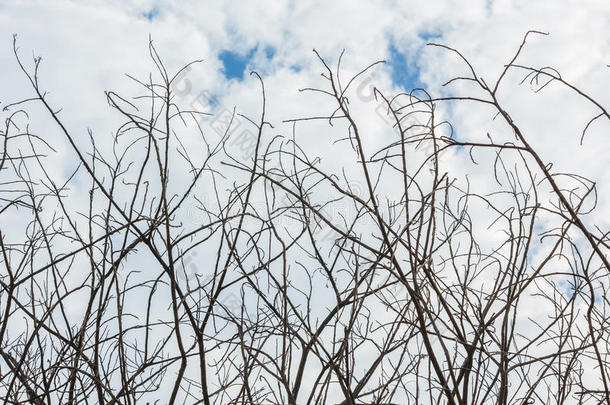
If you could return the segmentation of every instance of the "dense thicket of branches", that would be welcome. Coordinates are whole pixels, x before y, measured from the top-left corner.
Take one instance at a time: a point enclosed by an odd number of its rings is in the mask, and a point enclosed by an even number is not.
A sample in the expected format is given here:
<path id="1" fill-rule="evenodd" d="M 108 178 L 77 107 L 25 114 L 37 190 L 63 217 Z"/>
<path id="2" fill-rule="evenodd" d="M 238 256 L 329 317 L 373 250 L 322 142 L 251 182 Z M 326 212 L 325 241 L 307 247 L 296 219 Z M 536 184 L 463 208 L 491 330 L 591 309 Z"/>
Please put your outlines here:
<path id="1" fill-rule="evenodd" d="M 597 190 L 592 182 L 578 175 L 555 172 L 529 144 L 529 138 L 499 100 L 506 77 L 515 71 L 532 83 L 565 87 L 597 110 L 592 120 L 610 118 L 606 109 L 552 70 L 521 66 L 518 58 L 522 45 L 494 82 L 486 82 L 457 50 L 441 46 L 462 59 L 468 74 L 453 81 L 468 80 L 477 87 L 476 95 L 463 94 L 435 99 L 422 90 L 391 96 L 374 91 L 394 129 L 393 138 L 374 151 L 349 101 L 357 84 L 375 63 L 348 80 L 341 77 L 341 56 L 333 68 L 318 55 L 326 87 L 305 89 L 335 103 L 332 110 L 283 122 L 293 133 L 279 137 L 266 120 L 265 93 L 261 86 L 261 114 L 255 119 L 232 113 L 253 134 L 247 160 L 235 154 L 231 122 L 219 138 L 204 129 L 205 111 L 188 111 L 172 93 L 181 72 L 168 73 L 151 42 L 149 51 L 156 71 L 147 79 L 135 79 L 142 89 L 138 97 L 107 91 L 108 104 L 125 121 L 110 138 L 89 132 L 87 147 L 82 134 L 71 132 L 38 80 L 40 58 L 26 64 L 15 47 L 15 55 L 33 90 L 31 98 L 5 105 L 0 166 L 0 397 L 4 404 L 248 404 L 271 403 L 300 404 L 610 404 L 610 344 L 608 235 L 583 218 L 595 208 Z M 448 101 L 485 105 L 510 135 L 465 142 L 451 136 L 451 127 L 436 110 Z M 309 126 L 344 129 L 345 156 L 351 156 L 351 165 L 334 171 L 300 147 L 297 134 Z M 48 165 L 57 155 L 54 142 L 29 121 L 28 109 L 44 107 L 70 148 L 59 155 L 73 159 L 72 173 L 58 173 Z M 490 192 L 480 193 L 438 161 L 454 149 L 466 160 L 481 158 L 480 169 L 489 171 Z"/>

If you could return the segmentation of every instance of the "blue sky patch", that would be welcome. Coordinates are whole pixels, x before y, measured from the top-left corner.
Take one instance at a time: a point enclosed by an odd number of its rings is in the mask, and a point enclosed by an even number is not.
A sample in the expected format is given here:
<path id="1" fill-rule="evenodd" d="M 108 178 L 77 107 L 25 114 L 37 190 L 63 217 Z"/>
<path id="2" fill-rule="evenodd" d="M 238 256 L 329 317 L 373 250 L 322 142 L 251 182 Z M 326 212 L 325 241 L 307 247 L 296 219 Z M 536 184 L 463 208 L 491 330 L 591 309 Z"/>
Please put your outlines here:
<path id="1" fill-rule="evenodd" d="M 268 47 L 265 47 L 265 55 L 268 60 L 270 60 L 275 56 L 276 50 L 276 49 L 270 46 L 266 46 Z"/>
<path id="2" fill-rule="evenodd" d="M 256 46 L 248 50 L 245 54 L 228 50 L 224 50 L 218 55 L 223 65 L 223 71 L 226 78 L 230 80 L 231 79 L 243 80 L 245 71 L 251 63 L 252 60 L 260 45 L 256 45 Z M 270 46 L 266 46 L 263 51 L 267 60 L 271 60 L 275 56 L 276 50 Z"/>
<path id="3" fill-rule="evenodd" d="M 159 9 L 155 7 L 153 7 L 153 8 L 146 12 L 142 13 L 142 16 L 148 20 L 151 21 L 156 17 L 159 15 Z"/>
<path id="4" fill-rule="evenodd" d="M 389 51 L 389 57 L 388 64 L 391 69 L 391 77 L 394 84 L 403 88 L 408 91 L 409 91 L 415 88 L 426 88 L 420 80 L 420 70 L 416 63 L 408 59 L 406 55 L 400 52 L 395 46 L 393 42 L 390 42 Z"/>
<path id="5" fill-rule="evenodd" d="M 423 31 L 418 34 L 419 38 L 421 38 L 424 43 L 424 45 L 430 42 L 433 42 L 438 39 L 442 37 L 442 32 L 439 30 L 429 30 L 427 31 Z"/>

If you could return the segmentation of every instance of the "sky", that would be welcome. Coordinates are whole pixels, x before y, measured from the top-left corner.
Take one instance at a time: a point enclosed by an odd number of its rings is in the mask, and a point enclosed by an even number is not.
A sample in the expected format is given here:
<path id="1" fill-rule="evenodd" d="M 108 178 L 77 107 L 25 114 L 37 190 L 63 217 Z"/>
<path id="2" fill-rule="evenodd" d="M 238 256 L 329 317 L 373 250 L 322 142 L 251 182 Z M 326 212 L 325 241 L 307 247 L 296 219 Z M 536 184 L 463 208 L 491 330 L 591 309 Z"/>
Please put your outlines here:
<path id="1" fill-rule="evenodd" d="M 218 102 L 215 108 L 237 108 L 247 113 L 258 107 L 257 83 L 249 74 L 253 69 L 261 74 L 270 95 L 269 114 L 282 120 L 316 102 L 299 93 L 297 89 L 313 84 L 320 73 L 320 65 L 312 50 L 316 50 L 332 64 L 345 48 L 344 69 L 354 72 L 375 61 L 385 60 L 386 64 L 373 71 L 371 83 L 387 92 L 425 88 L 435 95 L 447 94 L 448 89 L 439 86 L 455 73 L 464 73 L 463 64 L 451 54 L 425 45 L 431 41 L 449 45 L 463 52 L 473 63 L 482 77 L 493 80 L 516 49 L 526 31 L 532 29 L 548 32 L 549 36 L 532 38 L 522 56 L 524 62 L 534 65 L 556 67 L 571 83 L 582 87 L 603 102 L 608 98 L 607 86 L 609 41 L 607 35 L 610 8 L 605 1 L 508 1 L 430 2 L 362 1 L 356 6 L 352 2 L 278 1 L 250 3 L 216 1 L 200 2 L 128 1 L 78 1 L 60 0 L 47 2 L 0 1 L 0 57 L 5 79 L 0 83 L 2 94 L 18 95 L 28 90 L 12 54 L 12 34 L 18 34 L 18 45 L 23 54 L 43 56 L 43 82 L 66 112 L 77 110 L 70 118 L 70 124 L 80 128 L 92 127 L 103 131 L 108 123 L 99 113 L 105 103 L 102 91 L 125 86 L 124 73 L 137 75 L 150 71 L 151 63 L 146 54 L 149 34 L 170 70 L 175 70 L 195 58 L 204 60 L 186 77 L 191 85 L 185 97 L 207 103 Z M 554 129 L 550 128 L 535 137 L 543 148 L 549 147 L 548 158 L 559 164 L 569 156 L 570 148 L 550 148 L 558 141 Z M 607 158 L 589 159 L 600 148 L 586 149 L 598 141 L 593 135 L 584 146 L 578 166 L 586 169 L 595 162 L 600 164 L 587 170 L 587 174 L 600 173 Z M 514 106 L 515 115 L 528 108 L 530 102 L 540 105 L 548 102 L 543 95 L 529 95 Z M 513 85 L 505 89 L 502 95 L 508 103 L 527 87 Z M 551 110 L 570 109 L 567 101 L 553 99 L 553 109 L 541 108 L 536 112 L 542 117 Z M 593 130 L 608 130 L 600 123 Z M 458 119 L 455 127 L 469 124 Z M 583 121 L 573 120 L 574 127 L 580 126 Z M 463 87 L 455 86 L 451 89 L 457 93 Z"/>
<path id="2" fill-rule="evenodd" d="M 480 91 L 465 81 L 443 86 L 451 78 L 468 74 L 468 67 L 453 53 L 427 43 L 443 44 L 459 50 L 475 66 L 478 76 L 493 84 L 517 50 L 527 30 L 539 30 L 549 35 L 531 35 L 519 59 L 523 65 L 555 68 L 566 81 L 583 90 L 602 105 L 610 105 L 610 2 L 601 0 L 529 1 L 522 0 L 420 1 L 369 0 L 365 1 L 215 1 L 113 0 L 54 1 L 0 0 L 0 107 L 33 94 L 13 55 L 13 34 L 17 34 L 19 53 L 28 66 L 32 66 L 32 56 L 41 56 L 40 80 L 67 125 L 83 148 L 89 143 L 89 128 L 101 141 L 119 125 L 122 118 L 110 111 L 103 91 L 114 90 L 127 94 L 135 93 L 139 87 L 125 75 L 144 78 L 155 68 L 147 52 L 150 38 L 169 71 L 175 72 L 191 61 L 202 60 L 184 71 L 174 90 L 184 106 L 225 118 L 233 109 L 249 117 L 257 117 L 261 107 L 260 83 L 250 72 L 258 72 L 265 86 L 268 121 L 273 124 L 272 134 L 291 136 L 293 126 L 284 120 L 327 113 L 332 104 L 317 95 L 298 90 L 323 85 L 323 68 L 314 50 L 334 69 L 343 51 L 342 72 L 346 78 L 374 62 L 384 60 L 352 88 L 353 108 L 360 118 L 368 151 L 386 143 L 393 130 L 383 126 L 382 106 L 373 95 L 373 86 L 390 95 L 421 89 L 436 97 L 461 95 L 480 96 Z M 607 230 L 610 223 L 610 183 L 607 179 L 610 162 L 610 121 L 594 121 L 581 145 L 582 128 L 599 112 L 568 89 L 554 84 L 537 93 L 541 83 L 521 82 L 524 74 L 510 71 L 497 96 L 527 135 L 530 143 L 557 173 L 574 172 L 587 177 L 598 184 L 598 210 L 584 219 Z M 462 141 L 484 142 L 489 134 L 498 140 L 510 140 L 510 134 L 485 107 L 464 103 L 450 103 L 439 106 L 439 115 L 453 124 L 446 134 Z M 336 142 L 344 128 L 322 129 L 314 125 L 297 132 L 303 149 L 322 158 L 327 167 L 337 170 L 354 159 L 346 149 L 346 143 Z M 480 193 L 493 192 L 495 184 L 488 184 L 493 156 L 483 153 L 475 155 L 480 165 L 473 165 L 465 150 L 457 149 L 443 156 L 441 166 Z M 32 110 L 30 119 L 34 128 L 57 148 L 57 158 L 49 162 L 48 169 L 52 175 L 66 178 L 74 168 L 70 150 L 42 111 Z M 210 137 L 219 137 L 214 118 L 203 124 Z M 243 119 L 236 123 L 236 134 L 246 132 L 249 124 Z M 2 219 L 2 227 L 8 229 L 17 218 Z M 100 148 L 110 150 L 113 145 L 99 141 Z M 89 185 L 85 179 L 78 179 L 85 190 Z M 526 311 L 522 316 L 536 316 Z"/>
<path id="3" fill-rule="evenodd" d="M 383 106 L 373 97 L 373 86 L 390 95 L 422 88 L 435 97 L 451 95 L 481 95 L 480 90 L 462 81 L 443 88 L 442 84 L 456 76 L 468 74 L 467 66 L 453 53 L 426 44 L 432 42 L 450 46 L 460 51 L 476 68 L 477 74 L 491 84 L 518 48 L 527 30 L 538 30 L 549 35 L 531 35 L 518 60 L 524 65 L 556 68 L 568 82 L 580 88 L 603 105 L 610 101 L 610 40 L 607 34 L 610 24 L 610 5 L 604 1 L 423 1 L 339 1 L 329 2 L 301 1 L 233 2 L 229 1 L 179 2 L 155 0 L 123 1 L 4 1 L 0 2 L 0 64 L 4 73 L 0 85 L 0 102 L 4 104 L 31 95 L 31 90 L 16 64 L 12 49 L 13 34 L 17 34 L 17 46 L 22 57 L 42 56 L 40 78 L 56 108 L 62 108 L 67 127 L 82 135 L 77 141 L 88 142 L 88 128 L 100 137 L 117 127 L 120 118 L 109 113 L 104 90 L 119 90 L 126 94 L 138 88 L 125 76 L 146 77 L 153 67 L 147 50 L 150 37 L 169 71 L 175 72 L 192 60 L 202 60 L 184 72 L 175 89 L 183 105 L 222 117 L 233 110 L 255 118 L 260 112 L 260 84 L 250 73 L 255 70 L 263 79 L 267 97 L 267 116 L 277 134 L 288 135 L 293 129 L 283 120 L 327 113 L 328 101 L 299 89 L 323 85 L 322 68 L 314 49 L 334 68 L 343 50 L 342 73 L 346 78 L 374 62 L 383 60 L 355 86 L 355 108 L 361 118 L 370 150 L 384 143 Z M 609 163 L 609 123 L 599 119 L 590 126 L 582 146 L 579 142 L 584 125 L 598 112 L 567 89 L 552 85 L 536 94 L 536 83 L 520 83 L 524 75 L 511 71 L 498 93 L 498 99 L 505 104 L 512 118 L 524 128 L 533 147 L 559 172 L 576 172 L 599 184 L 599 215 L 591 222 L 609 225 L 610 185 L 604 181 Z M 509 136 L 489 112 L 468 102 L 439 105 L 439 113 L 450 121 L 455 139 L 476 141 Z M 316 156 L 326 150 L 338 167 L 353 158 L 342 145 L 331 142 L 333 135 L 318 134 L 315 128 L 301 128 L 301 145 Z M 455 149 L 442 160 L 453 171 L 469 173 L 469 180 L 486 190 L 489 171 L 470 165 L 464 150 Z M 62 167 L 60 158 L 52 169 L 65 175 L 71 167 Z M 209 135 L 216 137 L 212 120 L 206 122 Z M 58 148 L 60 155 L 69 158 L 70 148 Z M 37 120 L 50 133 L 43 114 Z M 236 132 L 247 131 L 247 125 L 243 124 Z"/>

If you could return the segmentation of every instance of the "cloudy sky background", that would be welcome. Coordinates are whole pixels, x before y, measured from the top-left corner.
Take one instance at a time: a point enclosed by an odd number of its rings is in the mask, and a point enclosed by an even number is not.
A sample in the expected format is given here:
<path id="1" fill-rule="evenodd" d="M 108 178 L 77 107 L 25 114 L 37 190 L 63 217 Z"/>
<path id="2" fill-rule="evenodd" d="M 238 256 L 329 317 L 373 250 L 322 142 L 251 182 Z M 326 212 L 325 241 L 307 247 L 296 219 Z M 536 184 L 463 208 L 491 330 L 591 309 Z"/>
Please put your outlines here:
<path id="1" fill-rule="evenodd" d="M 220 115 L 234 109 L 255 119 L 260 112 L 260 83 L 248 74 L 255 69 L 263 78 L 267 94 L 267 118 L 275 127 L 271 133 L 290 136 L 293 127 L 282 120 L 329 114 L 334 109 L 331 101 L 317 94 L 298 92 L 303 87 L 324 87 L 323 67 L 311 50 L 315 49 L 334 69 L 340 52 L 345 49 L 341 73 L 347 78 L 372 62 L 386 60 L 352 88 L 352 108 L 360 120 L 368 153 L 387 143 L 393 132 L 379 116 L 379 103 L 369 97 L 373 85 L 389 96 L 421 86 L 433 96 L 482 96 L 481 90 L 465 81 L 442 87 L 451 77 L 469 75 L 466 65 L 454 54 L 425 44 L 432 42 L 448 45 L 461 51 L 487 83 L 494 83 L 529 29 L 549 32 L 548 36 L 532 35 L 518 60 L 521 64 L 534 67 L 552 66 L 568 81 L 604 105 L 610 105 L 610 5 L 604 1 L 542 1 L 396 2 L 392 1 L 340 2 L 266 2 L 76 1 L 58 0 L 50 2 L 20 1 L 0 1 L 0 64 L 3 74 L 0 84 L 0 102 L 5 105 L 33 94 L 12 53 L 13 33 L 19 34 L 17 44 L 23 60 L 31 67 L 31 56 L 42 56 L 40 80 L 55 108 L 62 108 L 61 118 L 83 148 L 88 146 L 87 128 L 101 141 L 122 123 L 122 118 L 109 110 L 104 91 L 113 90 L 130 97 L 142 91 L 125 73 L 144 80 L 155 68 L 147 52 L 150 35 L 169 72 L 175 72 L 193 59 L 204 61 L 192 67 L 176 87 L 181 106 Z M 554 171 L 578 173 L 598 183 L 599 211 L 585 219 L 606 229 L 610 221 L 610 184 L 604 181 L 610 161 L 610 123 L 598 119 L 590 128 L 581 147 L 580 138 L 583 126 L 600 111 L 557 83 L 536 94 L 536 85 L 519 84 L 525 74 L 511 69 L 497 96 L 545 162 L 552 162 Z M 438 114 L 452 123 L 456 139 L 484 143 L 488 132 L 497 142 L 512 141 L 512 133 L 485 107 L 466 102 L 438 105 Z M 329 163 L 336 169 L 354 160 L 347 144 L 333 142 L 344 135 L 345 128 L 311 125 L 298 128 L 298 141 L 310 154 L 333 156 Z M 467 175 L 480 193 L 495 191 L 489 179 L 493 154 L 479 152 L 479 167 L 472 165 L 465 151 L 454 150 L 443 157 L 444 170 Z M 43 132 L 59 152 L 49 169 L 64 177 L 73 169 L 72 152 L 44 111 L 29 110 L 32 129 Z M 214 137 L 213 119 L 204 122 L 206 135 Z M 100 148 L 111 147 L 109 142 L 97 142 Z M 192 136 L 192 148 L 199 140 Z"/>
<path id="2" fill-rule="evenodd" d="M 41 80 L 56 106 L 63 108 L 67 125 L 80 134 L 88 127 L 101 134 L 115 128 L 102 91 L 119 89 L 129 94 L 130 85 L 124 73 L 144 78 L 153 68 L 146 45 L 150 34 L 170 72 L 197 58 L 205 60 L 188 73 L 189 90 L 184 102 L 214 112 L 236 106 L 241 113 L 257 114 L 260 103 L 259 84 L 247 74 L 254 69 L 262 75 L 268 92 L 269 120 L 279 127 L 281 120 L 321 112 L 319 97 L 298 93 L 298 88 L 319 85 L 322 67 L 311 50 L 315 48 L 332 66 L 343 48 L 347 51 L 343 64 L 346 76 L 377 60 L 387 60 L 387 64 L 375 70 L 371 83 L 389 94 L 424 86 L 434 96 L 478 93 L 466 84 L 440 89 L 440 85 L 455 75 L 467 73 L 462 62 L 448 52 L 424 45 L 430 41 L 451 45 L 470 59 L 480 76 L 493 83 L 518 46 L 526 30 L 533 29 L 551 33 L 548 37 L 532 36 L 520 60 L 533 67 L 552 66 L 561 72 L 564 78 L 607 106 L 608 97 L 610 5 L 603 1 L 536 1 L 402 2 L 385 1 L 351 2 L 257 2 L 71 1 L 60 0 L 48 2 L 0 1 L 0 65 L 3 69 L 0 92 L 4 104 L 32 93 L 12 56 L 12 34 L 17 32 L 19 49 L 29 63 L 29 55 L 43 56 Z M 601 179 L 609 159 L 598 144 L 607 142 L 608 123 L 597 121 L 582 148 L 576 148 L 580 132 L 595 109 L 575 100 L 570 92 L 557 86 L 534 96 L 528 85 L 517 86 L 521 73 L 511 76 L 499 94 L 514 119 L 533 134 L 529 138 L 545 159 L 564 169 Z M 472 105 L 462 105 L 448 111 L 461 139 L 485 137 L 480 128 L 489 124 L 489 115 L 471 113 Z M 212 97 L 217 105 L 206 105 L 204 94 Z M 371 131 L 378 125 L 370 119 Z"/>
<path id="3" fill-rule="evenodd" d="M 473 63 L 479 76 L 493 84 L 518 47 L 528 29 L 549 32 L 549 36 L 532 36 L 520 58 L 522 64 L 536 67 L 553 66 L 567 81 L 584 90 L 603 105 L 610 106 L 610 4 L 606 1 L 471 1 L 467 2 L 385 1 L 198 2 L 148 1 L 0 1 L 0 106 L 33 94 L 12 53 L 13 33 L 18 34 L 19 53 L 28 64 L 31 54 L 44 57 L 39 77 L 54 106 L 62 109 L 61 117 L 85 148 L 88 142 L 87 128 L 91 128 L 99 139 L 112 132 L 123 120 L 107 106 L 104 90 L 119 90 L 126 95 L 139 91 L 124 73 L 144 79 L 154 68 L 148 54 L 149 35 L 170 73 L 195 59 L 204 59 L 190 70 L 178 88 L 183 105 L 218 114 L 233 108 L 253 118 L 260 112 L 260 83 L 248 74 L 254 69 L 262 76 L 267 93 L 268 119 L 275 127 L 272 132 L 289 136 L 292 126 L 281 121 L 311 115 L 324 115 L 332 111 L 331 104 L 314 94 L 302 93 L 297 89 L 325 85 L 319 74 L 324 70 L 312 51 L 314 47 L 333 67 L 343 48 L 345 78 L 378 59 L 388 62 L 365 79 L 389 95 L 421 86 L 434 96 L 457 95 L 481 96 L 481 92 L 465 82 L 444 88 L 440 85 L 455 76 L 468 74 L 465 65 L 453 54 L 425 44 L 429 42 L 443 43 L 459 50 Z M 585 220 L 607 230 L 610 223 L 610 183 L 606 178 L 610 162 L 610 122 L 599 120 L 592 125 L 582 146 L 578 143 L 584 125 L 599 112 L 563 87 L 554 85 L 537 94 L 529 83 L 518 85 L 524 74 L 511 71 L 499 92 L 499 98 L 545 161 L 552 162 L 554 170 L 579 173 L 598 183 L 599 209 Z M 489 131 L 499 142 L 512 139 L 509 131 L 495 122 L 489 109 L 465 103 L 440 107 L 439 113 L 453 123 L 456 139 L 484 142 Z M 299 143 L 312 153 L 328 157 L 335 168 L 354 160 L 345 143 L 333 143 L 344 128 L 320 130 L 314 125 L 299 132 Z M 392 132 L 375 111 L 377 106 L 366 83 L 356 90 L 354 108 L 359 114 L 369 150 L 384 144 Z M 469 174 L 469 181 L 481 193 L 493 191 L 493 184 L 489 184 L 492 156 L 481 153 L 479 169 L 471 164 L 464 151 L 454 151 L 444 157 L 442 164 L 446 171 Z M 52 140 L 59 153 L 49 164 L 48 171 L 62 178 L 75 168 L 72 153 L 43 112 L 33 110 L 30 117 L 34 130 Z M 4 219 L 3 227 L 9 228 L 14 218 Z"/>

